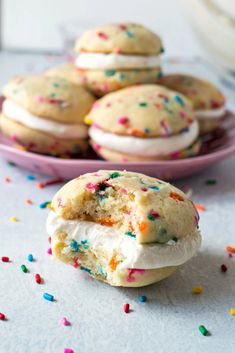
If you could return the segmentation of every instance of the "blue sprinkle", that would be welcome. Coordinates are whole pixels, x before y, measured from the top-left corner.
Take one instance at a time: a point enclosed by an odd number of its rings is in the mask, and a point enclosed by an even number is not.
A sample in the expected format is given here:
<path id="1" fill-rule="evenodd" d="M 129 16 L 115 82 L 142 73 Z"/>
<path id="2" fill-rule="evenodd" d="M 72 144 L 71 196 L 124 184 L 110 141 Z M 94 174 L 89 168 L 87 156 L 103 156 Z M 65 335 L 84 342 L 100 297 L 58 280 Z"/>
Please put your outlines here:
<path id="1" fill-rule="evenodd" d="M 71 247 L 72 251 L 78 252 L 79 250 L 79 245 L 76 240 L 73 239 L 70 244 L 70 249 Z"/>
<path id="2" fill-rule="evenodd" d="M 105 70 L 105 76 L 110 77 L 115 75 L 116 71 L 117 70 L 111 69 L 109 70 Z"/>
<path id="3" fill-rule="evenodd" d="M 148 186 L 150 189 L 154 190 L 158 190 L 161 189 L 157 186 Z"/>
<path id="4" fill-rule="evenodd" d="M 178 95 L 175 96 L 175 101 L 181 106 L 183 107 L 185 104 L 182 98 Z"/>
<path id="5" fill-rule="evenodd" d="M 27 258 L 29 262 L 33 262 L 34 260 L 33 255 L 31 254 L 29 254 Z"/>
<path id="6" fill-rule="evenodd" d="M 151 132 L 150 131 L 150 129 L 148 128 L 144 128 L 144 132 L 147 133 Z"/>
<path id="7" fill-rule="evenodd" d="M 91 275 L 92 273 L 92 271 L 90 269 L 83 266 L 80 266 L 80 269 L 86 272 Z"/>
<path id="8" fill-rule="evenodd" d="M 32 175 L 28 175 L 27 178 L 29 180 L 35 180 L 35 177 Z"/>
<path id="9" fill-rule="evenodd" d="M 133 232 L 129 231 L 128 230 L 125 234 L 131 237 L 136 238 L 136 236 Z"/>
<path id="10" fill-rule="evenodd" d="M 54 302 L 54 296 L 48 293 L 44 293 L 43 296 L 44 299 L 52 302 L 53 300 Z"/>
<path id="11" fill-rule="evenodd" d="M 107 276 L 107 275 L 103 270 L 102 266 L 100 265 L 99 265 L 97 270 L 98 274 L 102 275 L 103 276 Z"/>
<path id="12" fill-rule="evenodd" d="M 50 205 L 50 201 L 47 201 L 42 203 L 38 206 L 42 209 L 46 208 L 49 203 Z"/>
<path id="13" fill-rule="evenodd" d="M 189 129 L 190 128 L 186 127 L 182 129 L 181 128 L 180 133 L 184 133 L 189 131 Z"/>
<path id="14" fill-rule="evenodd" d="M 129 38 L 133 38 L 134 37 L 134 33 L 130 31 L 126 31 L 126 33 Z"/>
<path id="15" fill-rule="evenodd" d="M 142 295 L 138 297 L 139 301 L 143 303 L 147 301 L 147 297 L 144 295 Z"/>

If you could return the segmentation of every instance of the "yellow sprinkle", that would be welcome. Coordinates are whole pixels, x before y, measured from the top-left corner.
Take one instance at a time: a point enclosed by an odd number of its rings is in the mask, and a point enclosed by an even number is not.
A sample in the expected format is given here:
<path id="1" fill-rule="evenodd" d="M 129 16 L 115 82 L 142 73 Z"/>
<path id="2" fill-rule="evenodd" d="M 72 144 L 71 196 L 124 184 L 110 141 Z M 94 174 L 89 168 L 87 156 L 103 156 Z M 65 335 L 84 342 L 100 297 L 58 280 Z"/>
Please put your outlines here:
<path id="1" fill-rule="evenodd" d="M 230 314 L 233 315 L 235 315 L 235 308 L 231 308 L 230 310 Z"/>
<path id="2" fill-rule="evenodd" d="M 12 216 L 11 218 L 10 216 L 10 220 L 14 222 L 17 222 L 18 220 L 16 216 Z"/>
<path id="3" fill-rule="evenodd" d="M 90 116 L 86 116 L 84 119 L 85 124 L 90 125 L 94 122 L 88 117 Z"/>
<path id="4" fill-rule="evenodd" d="M 194 294 L 201 294 L 202 290 L 202 287 L 193 287 L 193 290 L 192 290 Z"/>
<path id="5" fill-rule="evenodd" d="M 49 202 L 46 207 L 46 208 L 51 209 L 51 202 Z"/>

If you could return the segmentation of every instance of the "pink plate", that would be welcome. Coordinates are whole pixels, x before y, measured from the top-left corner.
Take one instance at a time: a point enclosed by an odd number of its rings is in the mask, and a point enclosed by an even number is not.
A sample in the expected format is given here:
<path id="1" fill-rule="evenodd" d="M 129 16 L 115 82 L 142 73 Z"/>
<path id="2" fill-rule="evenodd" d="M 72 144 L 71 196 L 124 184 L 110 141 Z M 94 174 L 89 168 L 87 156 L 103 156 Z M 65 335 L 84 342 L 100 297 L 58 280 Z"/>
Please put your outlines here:
<path id="1" fill-rule="evenodd" d="M 223 160 L 235 154 L 235 113 L 228 112 L 223 122 L 223 127 L 213 134 L 203 137 L 203 147 L 200 156 L 180 160 L 145 162 L 112 162 L 96 159 L 63 159 L 41 155 L 17 149 L 12 144 L 14 143 L 4 140 L 0 133 L 0 153 L 8 160 L 28 170 L 46 175 L 58 177 L 65 179 L 71 179 L 81 174 L 88 172 L 93 172 L 100 169 L 128 170 L 143 173 L 160 178 L 169 180 L 173 179 L 177 179 L 194 174 L 221 160 Z"/>

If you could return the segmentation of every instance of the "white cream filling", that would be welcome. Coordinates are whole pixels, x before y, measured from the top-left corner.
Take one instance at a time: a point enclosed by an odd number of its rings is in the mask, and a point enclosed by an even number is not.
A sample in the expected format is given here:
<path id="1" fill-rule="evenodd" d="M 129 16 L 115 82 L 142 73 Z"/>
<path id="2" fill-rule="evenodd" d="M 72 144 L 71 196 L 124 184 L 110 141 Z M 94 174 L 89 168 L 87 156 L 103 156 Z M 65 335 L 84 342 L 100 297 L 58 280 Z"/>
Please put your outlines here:
<path id="1" fill-rule="evenodd" d="M 225 105 L 221 107 L 216 109 L 206 110 L 196 110 L 194 113 L 195 118 L 199 119 L 200 120 L 207 119 L 211 119 L 211 120 L 215 119 L 219 119 L 223 117 L 225 115 L 226 111 L 226 107 Z"/>
<path id="2" fill-rule="evenodd" d="M 176 242 L 169 242 L 165 244 L 159 244 L 155 243 L 149 244 L 139 244 L 136 239 L 124 234 L 121 234 L 118 230 L 92 222 L 72 220 L 66 220 L 56 214 L 55 212 L 51 211 L 47 220 L 47 232 L 52 238 L 52 245 L 57 232 L 63 231 L 68 234 L 68 251 L 71 251 L 69 245 L 72 240 L 76 240 L 77 244 L 87 240 L 87 245 L 92 249 L 96 251 L 102 250 L 109 254 L 111 258 L 115 250 L 123 256 L 123 261 L 118 264 L 117 269 L 131 268 L 144 269 L 152 269 L 170 266 L 177 266 L 183 264 L 196 254 L 201 244 L 201 236 L 199 231 L 197 230 L 192 234 L 180 239 Z"/>
<path id="3" fill-rule="evenodd" d="M 188 147 L 197 139 L 199 131 L 198 122 L 194 121 L 189 127 L 188 131 L 183 132 L 179 134 L 167 137 L 147 138 L 142 138 L 130 136 L 124 136 L 106 132 L 93 126 L 90 127 L 88 132 L 93 141 L 102 147 L 123 153 L 127 153 L 131 155 L 145 156 L 149 156 L 168 155 L 170 154 Z"/>
<path id="4" fill-rule="evenodd" d="M 3 102 L 2 111 L 7 118 L 23 124 L 24 125 L 30 128 L 44 132 L 56 137 L 61 138 L 75 139 L 76 138 L 85 138 L 88 136 L 87 129 L 86 125 L 74 124 L 66 124 L 44 119 L 31 113 L 18 105 L 12 101 L 7 99 Z"/>
<path id="5" fill-rule="evenodd" d="M 160 59 L 160 55 L 153 55 L 149 56 L 139 55 L 131 55 L 113 54 L 91 53 L 81 53 L 75 60 L 75 64 L 78 68 L 85 69 L 95 69 L 99 70 L 118 69 L 143 69 L 158 68 L 161 62 Z"/>

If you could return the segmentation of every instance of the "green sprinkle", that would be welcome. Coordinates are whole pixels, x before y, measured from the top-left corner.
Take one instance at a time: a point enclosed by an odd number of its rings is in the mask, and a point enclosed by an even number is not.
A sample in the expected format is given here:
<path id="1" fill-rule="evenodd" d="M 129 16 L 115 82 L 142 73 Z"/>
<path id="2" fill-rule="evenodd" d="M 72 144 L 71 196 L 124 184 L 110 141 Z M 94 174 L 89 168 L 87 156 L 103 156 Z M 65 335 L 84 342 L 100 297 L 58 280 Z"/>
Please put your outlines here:
<path id="1" fill-rule="evenodd" d="M 27 273 L 28 272 L 27 267 L 23 264 L 22 263 L 21 268 L 22 272 Z"/>
<path id="2" fill-rule="evenodd" d="M 86 272 L 91 275 L 92 273 L 91 269 L 88 268 L 83 266 L 80 266 L 80 269 Z"/>
<path id="3" fill-rule="evenodd" d="M 113 70 L 112 69 L 108 70 L 105 70 L 104 74 L 106 75 L 104 76 L 110 77 L 115 75 L 116 71 L 117 70 Z"/>
<path id="4" fill-rule="evenodd" d="M 178 240 L 179 239 L 175 236 L 173 236 L 172 239 L 174 242 L 177 242 Z"/>
<path id="5" fill-rule="evenodd" d="M 146 102 L 140 102 L 139 105 L 141 107 L 147 107 L 148 103 Z"/>
<path id="6" fill-rule="evenodd" d="M 204 325 L 200 325 L 199 327 L 199 331 L 203 334 L 201 335 L 207 336 L 209 332 L 208 331 Z"/>
<path id="7" fill-rule="evenodd" d="M 163 47 L 161 47 L 160 52 L 160 53 L 164 53 L 164 51 L 165 51 Z"/>
<path id="8" fill-rule="evenodd" d="M 210 179 L 206 181 L 206 184 L 209 185 L 213 185 L 217 184 L 217 181 L 213 179 Z"/>
<path id="9" fill-rule="evenodd" d="M 51 93 L 50 96 L 51 97 L 53 98 L 56 97 L 56 93 Z"/>
<path id="10" fill-rule="evenodd" d="M 61 86 L 57 83 L 53 83 L 53 87 L 57 88 Z"/>
<path id="11" fill-rule="evenodd" d="M 122 174 L 118 172 L 113 172 L 110 176 L 111 180 L 112 179 L 122 176 Z"/>
<path id="12" fill-rule="evenodd" d="M 118 75 L 120 76 L 119 77 L 120 81 L 122 81 L 126 80 L 126 75 L 122 73 Z"/>
<path id="13" fill-rule="evenodd" d="M 126 31 L 126 33 L 129 38 L 133 38 L 134 37 L 134 33 L 130 31 Z"/>
<path id="14" fill-rule="evenodd" d="M 165 236 L 167 234 L 167 230 L 164 228 L 160 228 L 158 235 L 161 237 Z"/>
<path id="15" fill-rule="evenodd" d="M 156 218 L 151 214 L 148 214 L 147 217 L 147 219 L 151 221 L 155 221 Z"/>
<path id="16" fill-rule="evenodd" d="M 131 237 L 136 238 L 136 236 L 133 232 L 129 231 L 128 230 L 125 234 Z"/>

